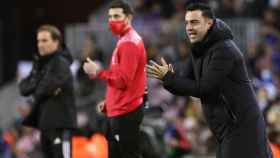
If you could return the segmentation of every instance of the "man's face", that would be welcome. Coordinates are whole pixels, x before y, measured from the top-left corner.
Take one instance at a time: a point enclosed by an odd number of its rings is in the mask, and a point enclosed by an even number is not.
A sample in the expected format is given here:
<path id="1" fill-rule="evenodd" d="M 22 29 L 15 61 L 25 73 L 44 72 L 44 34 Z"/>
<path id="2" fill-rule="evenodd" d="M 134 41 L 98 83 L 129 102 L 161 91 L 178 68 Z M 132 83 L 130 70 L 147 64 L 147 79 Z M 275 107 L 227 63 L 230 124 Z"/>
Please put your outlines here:
<path id="1" fill-rule="evenodd" d="M 109 15 L 108 20 L 111 21 L 120 21 L 125 20 L 127 24 L 128 20 L 127 22 L 128 19 L 126 15 L 124 13 L 122 8 L 110 8 L 108 12 L 108 17 Z"/>
<path id="2" fill-rule="evenodd" d="M 46 31 L 40 31 L 42 32 L 38 32 L 37 37 L 37 44 L 38 50 L 41 56 L 43 56 L 51 54 L 55 52 L 58 48 L 59 44 L 58 40 L 53 40 L 51 36 L 50 32 Z"/>
<path id="3" fill-rule="evenodd" d="M 205 17 L 202 15 L 202 11 L 198 10 L 193 10 L 195 11 L 187 11 L 185 15 L 186 27 L 186 31 L 191 43 L 194 43 L 202 41 L 210 27 L 212 26 L 213 22 L 214 21 L 209 18 Z"/>

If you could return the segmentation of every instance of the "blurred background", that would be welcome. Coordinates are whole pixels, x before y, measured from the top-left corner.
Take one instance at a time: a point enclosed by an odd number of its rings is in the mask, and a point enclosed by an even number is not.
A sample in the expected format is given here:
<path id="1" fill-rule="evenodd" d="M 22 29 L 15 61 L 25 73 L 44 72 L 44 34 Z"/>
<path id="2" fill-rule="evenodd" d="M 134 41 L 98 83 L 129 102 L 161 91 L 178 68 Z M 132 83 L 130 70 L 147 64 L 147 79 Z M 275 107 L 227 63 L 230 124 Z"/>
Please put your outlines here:
<path id="1" fill-rule="evenodd" d="M 1 4 L 0 9 L 0 149 L 0 158 L 41 158 L 39 138 L 39 131 L 22 127 L 20 123 L 30 110 L 29 102 L 18 93 L 18 82 L 28 75 L 32 67 L 32 57 L 36 52 L 36 29 L 42 24 L 54 24 L 63 32 L 65 42 L 75 59 L 71 67 L 75 82 L 75 89 L 78 112 L 78 121 L 79 129 L 75 130 L 76 141 L 80 141 L 85 147 L 92 139 L 95 133 L 103 133 L 106 126 L 103 115 L 96 112 L 96 103 L 103 99 L 105 90 L 104 83 L 97 80 L 89 80 L 82 70 L 81 66 L 86 57 L 90 56 L 93 60 L 97 60 L 106 68 L 117 39 L 109 31 L 107 25 L 107 8 L 110 0 L 85 0 L 81 1 L 67 0 L 58 0 L 39 1 L 35 0 L 23 1 L 9 0 L 5 5 Z M 246 59 L 250 76 L 257 94 L 259 105 L 264 115 L 270 140 L 274 153 L 280 153 L 280 0 L 203 0 L 212 7 L 218 18 L 224 19 L 228 23 L 235 35 L 235 41 L 243 52 Z M 190 97 L 177 97 L 164 90 L 158 80 L 148 79 L 148 101 L 142 128 L 142 141 L 143 158 L 212 158 L 215 153 L 215 141 L 203 118 L 199 99 Z M 184 20 L 185 6 L 195 0 L 129 0 L 136 12 L 134 18 L 133 25 L 140 34 L 144 40 L 149 59 L 158 60 L 159 57 L 164 57 L 173 64 L 177 73 L 183 73 L 185 62 L 189 55 L 189 48 L 186 44 L 186 36 Z M 83 149 L 76 143 L 73 147 L 78 158 L 95 158 L 93 151 L 89 146 Z M 88 156 L 79 156 L 79 151 L 88 152 Z"/>

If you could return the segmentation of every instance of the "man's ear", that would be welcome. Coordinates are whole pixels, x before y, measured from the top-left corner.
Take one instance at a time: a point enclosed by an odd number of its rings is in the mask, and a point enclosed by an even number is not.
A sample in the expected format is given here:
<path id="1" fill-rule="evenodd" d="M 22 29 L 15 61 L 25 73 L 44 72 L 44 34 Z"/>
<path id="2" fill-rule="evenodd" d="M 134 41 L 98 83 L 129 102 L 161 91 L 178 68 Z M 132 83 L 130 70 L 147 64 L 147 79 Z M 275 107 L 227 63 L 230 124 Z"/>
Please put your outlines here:
<path id="1" fill-rule="evenodd" d="M 209 18 L 207 21 L 207 22 L 210 28 L 214 23 L 214 20 Z"/>
<path id="2" fill-rule="evenodd" d="M 131 24 L 133 17 L 130 13 L 127 17 L 129 21 L 129 24 L 130 22 Z"/>

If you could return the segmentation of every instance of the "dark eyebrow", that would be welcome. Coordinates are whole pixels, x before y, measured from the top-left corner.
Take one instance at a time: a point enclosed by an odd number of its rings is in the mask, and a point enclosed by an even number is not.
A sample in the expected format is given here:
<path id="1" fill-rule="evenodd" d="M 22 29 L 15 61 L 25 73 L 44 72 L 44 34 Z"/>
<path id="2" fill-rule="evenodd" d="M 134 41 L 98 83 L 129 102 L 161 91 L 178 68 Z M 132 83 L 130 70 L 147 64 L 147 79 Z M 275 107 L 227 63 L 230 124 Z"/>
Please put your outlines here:
<path id="1" fill-rule="evenodd" d="M 190 20 L 191 23 L 198 22 L 200 21 L 198 20 Z"/>
<path id="2" fill-rule="evenodd" d="M 107 16 L 112 17 L 119 17 L 121 15 L 117 14 L 114 14 L 110 15 L 110 14 Z"/>

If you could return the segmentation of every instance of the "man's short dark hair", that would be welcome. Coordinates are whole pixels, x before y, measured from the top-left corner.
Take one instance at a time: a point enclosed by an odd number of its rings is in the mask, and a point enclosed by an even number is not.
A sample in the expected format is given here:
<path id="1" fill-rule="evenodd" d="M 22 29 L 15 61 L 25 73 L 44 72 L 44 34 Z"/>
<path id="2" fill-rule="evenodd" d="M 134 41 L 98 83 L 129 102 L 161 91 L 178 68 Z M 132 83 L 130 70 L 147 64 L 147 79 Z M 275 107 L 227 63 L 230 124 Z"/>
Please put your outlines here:
<path id="1" fill-rule="evenodd" d="M 134 10 L 133 9 L 129 4 L 128 2 L 121 0 L 115 0 L 110 3 L 110 8 L 109 6 L 110 10 L 112 8 L 121 8 L 123 9 L 123 13 L 126 15 L 132 15 L 134 14 Z"/>
<path id="2" fill-rule="evenodd" d="M 191 11 L 199 10 L 202 11 L 202 15 L 205 17 L 212 19 L 216 18 L 215 17 L 214 13 L 211 8 L 211 7 L 204 3 L 192 3 L 188 5 L 187 4 L 186 11 L 186 12 Z"/>
<path id="3" fill-rule="evenodd" d="M 63 42 L 62 41 L 62 35 L 60 31 L 56 26 L 48 24 L 44 24 L 46 25 L 42 25 L 37 29 L 37 33 L 45 31 L 49 32 L 51 34 L 51 38 L 54 40 L 57 40 L 58 41 L 60 46 L 61 46 Z"/>

